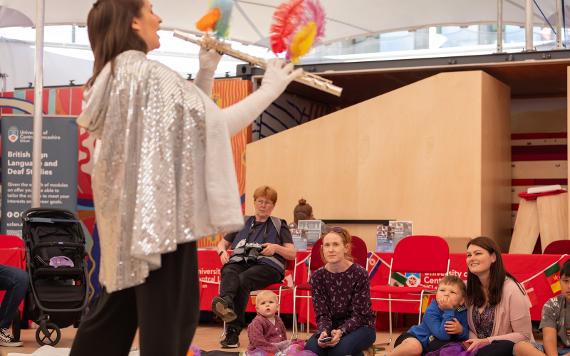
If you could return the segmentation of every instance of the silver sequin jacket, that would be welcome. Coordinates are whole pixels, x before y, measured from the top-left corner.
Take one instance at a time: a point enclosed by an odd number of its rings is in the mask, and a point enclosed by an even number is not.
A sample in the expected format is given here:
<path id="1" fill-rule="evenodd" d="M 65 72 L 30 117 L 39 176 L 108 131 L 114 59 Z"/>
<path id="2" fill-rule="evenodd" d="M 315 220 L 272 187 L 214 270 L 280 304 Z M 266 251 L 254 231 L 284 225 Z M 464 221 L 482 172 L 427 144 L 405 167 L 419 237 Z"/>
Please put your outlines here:
<path id="1" fill-rule="evenodd" d="M 92 184 L 101 249 L 100 282 L 111 292 L 143 283 L 150 271 L 160 267 L 161 254 L 175 250 L 177 245 L 215 233 L 239 230 L 243 224 L 240 202 L 229 136 L 252 120 L 275 98 L 262 94 L 248 105 L 236 105 L 235 111 L 221 110 L 198 88 L 164 65 L 148 59 L 142 51 L 126 51 L 116 58 L 113 74 L 109 62 L 103 69 L 92 86 L 85 93 L 83 111 L 77 122 L 97 137 L 96 160 L 92 174 Z"/>

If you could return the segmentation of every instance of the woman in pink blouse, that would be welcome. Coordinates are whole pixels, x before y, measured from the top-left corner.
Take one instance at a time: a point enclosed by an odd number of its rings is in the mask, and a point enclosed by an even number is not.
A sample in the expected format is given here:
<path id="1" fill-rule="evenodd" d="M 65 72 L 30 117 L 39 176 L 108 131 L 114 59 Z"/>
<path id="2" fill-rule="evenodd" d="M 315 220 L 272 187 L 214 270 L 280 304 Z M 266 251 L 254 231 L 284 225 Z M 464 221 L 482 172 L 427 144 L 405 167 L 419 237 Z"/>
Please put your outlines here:
<path id="1" fill-rule="evenodd" d="M 470 339 L 464 342 L 468 350 L 480 355 L 512 356 L 514 343 L 525 340 L 533 340 L 530 313 L 530 306 L 523 287 L 504 268 L 500 250 L 495 241 L 487 237 L 478 237 L 467 243 L 467 256 L 466 260 L 468 269 L 467 288 L 468 321 L 470 332 Z"/>

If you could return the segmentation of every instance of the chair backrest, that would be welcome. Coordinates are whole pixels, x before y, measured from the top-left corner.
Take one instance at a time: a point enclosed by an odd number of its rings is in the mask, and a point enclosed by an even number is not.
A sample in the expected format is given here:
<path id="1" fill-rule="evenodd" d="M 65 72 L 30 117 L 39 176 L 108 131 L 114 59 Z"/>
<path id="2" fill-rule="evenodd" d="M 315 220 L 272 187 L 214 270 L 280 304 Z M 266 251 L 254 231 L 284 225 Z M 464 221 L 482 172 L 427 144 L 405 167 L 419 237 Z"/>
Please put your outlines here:
<path id="1" fill-rule="evenodd" d="M 368 253 L 366 243 L 359 237 L 353 235 L 351 241 L 351 254 L 355 263 L 357 263 L 366 269 L 367 267 L 367 261 Z"/>
<path id="2" fill-rule="evenodd" d="M 0 235 L 0 248 L 24 248 L 25 244 L 22 238 L 19 237 L 14 235 Z"/>
<path id="3" fill-rule="evenodd" d="M 285 270 L 287 270 L 291 272 L 292 274 L 295 269 L 296 265 L 296 258 L 292 260 L 286 260 Z"/>
<path id="4" fill-rule="evenodd" d="M 310 265 L 309 266 L 310 272 L 316 271 L 317 269 L 321 267 L 325 264 L 321 256 L 322 237 L 321 237 L 314 243 L 311 249 Z"/>
<path id="5" fill-rule="evenodd" d="M 449 265 L 449 248 L 445 239 L 438 236 L 416 235 L 411 235 L 404 238 L 397 243 L 394 251 L 392 263 L 392 271 L 401 272 L 410 272 L 447 273 Z"/>
<path id="6" fill-rule="evenodd" d="M 557 240 L 552 242 L 544 248 L 543 254 L 570 254 L 570 240 Z"/>
<path id="7" fill-rule="evenodd" d="M 368 253 L 366 244 L 360 237 L 356 236 L 352 236 L 351 249 L 351 254 L 355 262 L 362 266 L 363 268 L 367 269 L 367 259 Z M 316 241 L 311 250 L 310 270 L 313 271 L 325 265 L 325 263 L 322 259 L 321 255 L 322 237 Z"/>

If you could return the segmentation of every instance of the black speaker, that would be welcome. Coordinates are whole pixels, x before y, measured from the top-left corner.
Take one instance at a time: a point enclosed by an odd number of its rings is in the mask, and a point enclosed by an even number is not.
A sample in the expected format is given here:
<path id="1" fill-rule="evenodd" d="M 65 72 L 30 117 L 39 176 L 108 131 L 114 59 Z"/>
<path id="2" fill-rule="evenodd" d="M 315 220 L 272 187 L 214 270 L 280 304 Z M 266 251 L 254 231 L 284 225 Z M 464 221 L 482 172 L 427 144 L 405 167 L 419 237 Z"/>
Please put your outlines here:
<path id="1" fill-rule="evenodd" d="M 247 63 L 248 64 L 240 64 L 236 66 L 236 76 L 247 76 L 252 75 L 252 68 L 251 64 Z"/>

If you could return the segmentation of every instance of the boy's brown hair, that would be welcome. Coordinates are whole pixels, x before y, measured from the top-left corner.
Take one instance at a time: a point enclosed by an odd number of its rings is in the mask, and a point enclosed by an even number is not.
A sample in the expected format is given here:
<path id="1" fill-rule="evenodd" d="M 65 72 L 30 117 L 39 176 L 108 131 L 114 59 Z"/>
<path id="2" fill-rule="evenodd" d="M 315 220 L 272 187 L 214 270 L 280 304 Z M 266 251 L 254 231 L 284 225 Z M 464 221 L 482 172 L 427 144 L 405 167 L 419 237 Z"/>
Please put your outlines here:
<path id="1" fill-rule="evenodd" d="M 560 273 L 560 277 L 570 277 L 570 260 L 567 260 L 562 266 Z"/>
<path id="2" fill-rule="evenodd" d="M 439 285 L 445 284 L 446 285 L 453 285 L 458 286 L 461 292 L 463 297 L 465 298 L 467 293 L 467 289 L 464 281 L 457 276 L 453 275 L 447 275 L 439 281 Z"/>
<path id="3" fill-rule="evenodd" d="M 255 303 L 257 307 L 258 303 L 258 302 L 262 300 L 273 299 L 277 302 L 278 302 L 278 296 L 273 292 L 269 290 L 263 290 L 256 294 Z"/>

